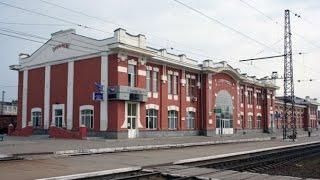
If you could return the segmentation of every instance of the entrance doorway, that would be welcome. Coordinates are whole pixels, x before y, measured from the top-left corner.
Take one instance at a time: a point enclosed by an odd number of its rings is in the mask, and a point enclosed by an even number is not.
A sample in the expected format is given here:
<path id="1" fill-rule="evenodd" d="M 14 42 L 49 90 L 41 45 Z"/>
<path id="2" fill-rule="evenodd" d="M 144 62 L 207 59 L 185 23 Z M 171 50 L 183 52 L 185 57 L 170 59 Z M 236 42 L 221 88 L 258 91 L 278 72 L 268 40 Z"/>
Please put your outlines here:
<path id="1" fill-rule="evenodd" d="M 137 121 L 138 107 L 138 103 L 127 102 L 127 122 L 128 134 L 128 138 L 136 138 L 138 135 Z"/>
<path id="2" fill-rule="evenodd" d="M 220 112 L 216 113 L 216 134 L 222 135 L 225 134 L 233 134 L 233 107 L 232 98 L 230 94 L 227 91 L 223 90 L 217 94 L 215 108 L 220 110 L 218 111 Z"/>

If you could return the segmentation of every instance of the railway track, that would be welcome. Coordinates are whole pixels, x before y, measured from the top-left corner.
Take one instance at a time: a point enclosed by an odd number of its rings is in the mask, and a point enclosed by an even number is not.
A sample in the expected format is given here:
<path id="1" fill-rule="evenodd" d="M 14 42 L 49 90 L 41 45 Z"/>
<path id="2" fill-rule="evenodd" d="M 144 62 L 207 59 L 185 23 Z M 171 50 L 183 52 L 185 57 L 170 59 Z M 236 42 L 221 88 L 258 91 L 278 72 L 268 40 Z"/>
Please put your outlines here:
<path id="1" fill-rule="evenodd" d="M 320 154 L 320 142 L 317 143 L 305 144 L 297 146 L 290 146 L 284 148 L 272 149 L 264 151 L 260 151 L 249 153 L 239 153 L 236 155 L 228 156 L 189 162 L 190 163 L 172 164 L 167 164 L 145 167 L 139 170 L 115 174 L 110 174 L 107 176 L 103 176 L 87 178 L 80 178 L 83 179 L 102 179 L 125 180 L 186 180 L 209 179 L 267 179 L 269 178 L 286 180 L 287 179 L 294 179 L 309 178 L 307 177 L 295 177 L 297 178 L 289 177 L 291 174 L 283 174 L 286 176 L 278 176 L 277 174 L 271 175 L 264 174 L 270 170 L 276 170 L 296 163 L 306 158 L 318 157 Z M 320 178 L 320 174 L 319 176 L 313 177 L 314 178 Z"/>
<path id="2" fill-rule="evenodd" d="M 312 145 L 304 147 L 285 150 L 278 152 L 262 154 L 252 155 L 251 157 L 247 157 L 232 159 L 226 161 L 214 163 L 209 163 L 206 165 L 201 165 L 201 167 L 213 168 L 223 170 L 233 170 L 242 172 L 245 171 L 256 173 L 262 173 L 267 170 L 285 166 L 290 165 L 300 160 L 309 156 L 313 156 L 316 154 L 320 154 L 320 144 L 315 144 L 317 145 Z"/>

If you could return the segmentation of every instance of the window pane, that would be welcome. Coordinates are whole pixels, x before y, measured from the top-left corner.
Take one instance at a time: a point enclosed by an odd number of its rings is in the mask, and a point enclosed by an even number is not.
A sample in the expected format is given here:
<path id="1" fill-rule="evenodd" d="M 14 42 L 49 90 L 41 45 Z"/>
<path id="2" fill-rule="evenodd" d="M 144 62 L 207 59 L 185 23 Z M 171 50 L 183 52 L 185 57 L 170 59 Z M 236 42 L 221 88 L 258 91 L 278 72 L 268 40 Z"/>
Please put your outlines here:
<path id="1" fill-rule="evenodd" d="M 177 83 L 178 79 L 178 76 L 173 76 L 173 94 L 177 94 L 178 90 L 178 81 Z"/>
<path id="2" fill-rule="evenodd" d="M 153 72 L 153 92 L 158 92 L 158 72 Z"/>
<path id="3" fill-rule="evenodd" d="M 151 90 L 151 86 L 150 88 L 151 85 L 151 83 L 150 80 L 151 82 L 150 76 L 150 72 L 148 69 L 146 72 L 146 90 L 149 91 Z"/>
<path id="4" fill-rule="evenodd" d="M 186 90 L 186 95 L 189 96 L 190 96 L 190 91 L 189 87 L 190 81 L 189 83 L 190 79 L 191 78 L 187 78 L 186 81 L 186 86 L 185 84 Z"/>
<path id="5" fill-rule="evenodd" d="M 167 79 L 168 77 L 168 94 L 172 94 L 172 75 L 168 75 Z"/>

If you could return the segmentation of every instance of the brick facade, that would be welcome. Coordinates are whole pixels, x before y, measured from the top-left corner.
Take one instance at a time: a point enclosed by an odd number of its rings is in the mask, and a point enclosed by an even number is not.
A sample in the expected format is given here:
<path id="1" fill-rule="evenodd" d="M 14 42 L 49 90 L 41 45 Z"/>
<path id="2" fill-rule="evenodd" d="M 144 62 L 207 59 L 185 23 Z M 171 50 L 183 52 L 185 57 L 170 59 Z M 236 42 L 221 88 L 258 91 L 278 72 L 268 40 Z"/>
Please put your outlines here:
<path id="1" fill-rule="evenodd" d="M 144 35 L 133 36 L 127 33 L 122 29 L 117 29 L 113 38 L 97 41 L 87 38 L 88 44 L 104 42 L 102 52 L 96 53 L 69 54 L 67 45 L 64 50 L 61 45 L 54 52 L 49 48 L 42 50 L 47 53 L 48 61 L 41 63 L 29 64 L 25 59 L 21 60 L 19 65 L 18 114 L 17 130 L 23 128 L 24 120 L 28 127 L 33 125 L 28 122 L 41 119 L 41 128 L 46 129 L 53 125 L 58 127 L 52 128 L 50 132 L 60 137 L 79 137 L 79 135 L 71 135 L 79 131 L 81 125 L 88 128 L 88 135 L 115 138 L 124 138 L 162 136 L 206 135 L 235 134 L 241 131 L 247 131 L 256 130 L 261 133 L 270 131 L 273 126 L 273 119 L 275 111 L 275 92 L 277 88 L 267 79 L 257 79 L 241 73 L 224 62 L 215 62 L 206 59 L 200 66 L 196 60 L 188 58 L 184 55 L 176 55 L 168 53 L 163 49 L 158 50 L 146 47 Z M 103 85 L 104 101 L 93 100 L 93 93 L 97 91 L 96 83 Z M 71 30 L 53 33 L 53 38 L 59 39 L 61 34 L 75 38 L 85 38 L 76 34 Z M 35 107 L 40 108 L 40 114 L 30 112 Z M 29 58 L 39 61 L 37 53 Z M 22 114 L 24 108 L 27 114 L 26 120 Z M 120 39 L 124 36 L 132 41 Z M 62 135 L 66 131 L 70 131 L 69 135 Z M 62 127 L 58 122 L 63 118 Z M 56 60 L 57 56 L 61 57 L 62 61 Z M 28 94 L 27 98 L 23 98 L 23 94 Z M 44 126 L 47 122 L 51 126 Z M 109 50 L 103 53 L 103 49 Z M 27 78 L 28 83 L 24 82 Z M 26 83 L 27 87 L 22 86 Z"/>

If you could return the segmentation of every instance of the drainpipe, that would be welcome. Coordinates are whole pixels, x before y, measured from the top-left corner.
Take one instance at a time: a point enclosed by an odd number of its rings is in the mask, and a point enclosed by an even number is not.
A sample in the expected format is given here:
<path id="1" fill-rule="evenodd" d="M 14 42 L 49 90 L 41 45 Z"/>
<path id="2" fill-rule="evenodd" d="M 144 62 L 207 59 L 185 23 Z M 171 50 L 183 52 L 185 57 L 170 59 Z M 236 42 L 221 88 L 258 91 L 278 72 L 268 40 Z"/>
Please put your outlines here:
<path id="1" fill-rule="evenodd" d="M 200 94 L 201 98 L 200 96 L 201 100 L 200 106 L 201 108 L 201 129 L 203 132 L 204 128 L 204 111 L 203 102 L 204 104 L 203 100 L 204 102 L 203 93 L 203 82 L 204 82 L 203 78 L 203 74 L 201 72 L 200 77 L 200 81 L 201 79 L 200 86 Z"/>

